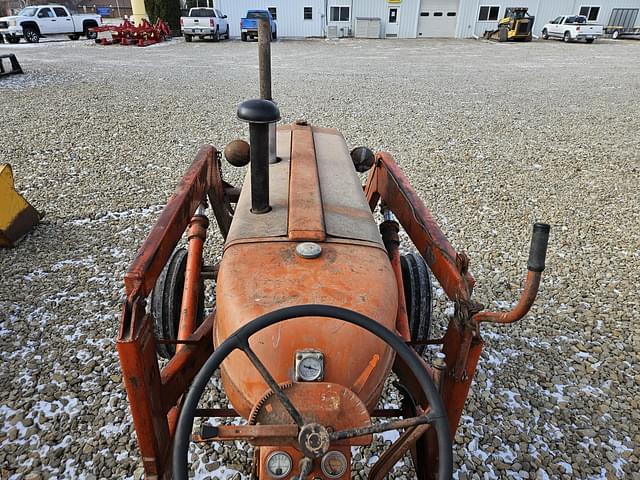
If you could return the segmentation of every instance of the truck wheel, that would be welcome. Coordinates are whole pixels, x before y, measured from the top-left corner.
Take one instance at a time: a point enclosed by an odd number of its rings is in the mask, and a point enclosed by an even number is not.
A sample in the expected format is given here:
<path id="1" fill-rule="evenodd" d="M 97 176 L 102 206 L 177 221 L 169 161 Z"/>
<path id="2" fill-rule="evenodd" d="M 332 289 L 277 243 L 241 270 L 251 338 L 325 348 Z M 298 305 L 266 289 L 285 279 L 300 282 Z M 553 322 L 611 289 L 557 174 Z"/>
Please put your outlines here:
<path id="1" fill-rule="evenodd" d="M 544 40 L 548 40 L 549 38 L 548 32 L 546 28 L 544 29 L 543 29 L 542 33 L 542 37 Z"/>
<path id="2" fill-rule="evenodd" d="M 97 39 L 98 33 L 94 31 L 90 31 L 87 29 L 88 30 L 85 30 L 84 34 L 88 40 L 93 40 Z M 89 28 L 91 28 L 90 26 Z"/>
<path id="3" fill-rule="evenodd" d="M 225 36 L 228 41 L 230 38 L 229 25 L 227 25 Z"/>
<path id="4" fill-rule="evenodd" d="M 216 29 L 212 36 L 213 41 L 215 42 L 219 42 L 220 38 L 219 31 L 217 26 Z"/>
<path id="5" fill-rule="evenodd" d="M 186 42 L 188 43 L 192 42 L 192 35 L 186 34 L 184 35 L 185 41 Z"/>
<path id="6" fill-rule="evenodd" d="M 16 44 L 20 42 L 20 37 L 7 35 L 6 38 L 5 36 L 7 42 L 10 44 Z"/>
<path id="7" fill-rule="evenodd" d="M 273 40 L 277 40 L 277 30 L 273 32 L 272 37 Z"/>
<path id="8" fill-rule="evenodd" d="M 29 43 L 38 43 L 40 39 L 40 35 L 37 29 L 36 29 L 32 27 L 28 27 L 24 28 L 23 33 L 25 40 Z"/>
<path id="9" fill-rule="evenodd" d="M 566 44 L 567 43 L 571 42 L 571 36 L 569 31 L 566 31 L 564 34 L 563 40 Z"/>
<path id="10" fill-rule="evenodd" d="M 618 39 L 620 34 L 620 31 L 618 30 L 614 30 L 611 35 L 612 39 Z"/>
<path id="11" fill-rule="evenodd" d="M 72 34 L 67 37 L 71 40 L 75 41 L 79 39 L 80 37 L 80 35 L 78 34 Z"/>
<path id="12" fill-rule="evenodd" d="M 245 33 L 241 33 L 241 41 L 246 42 L 247 40 L 247 34 Z"/>
<path id="13" fill-rule="evenodd" d="M 585 40 L 587 44 L 590 44 L 594 42 L 594 39 L 587 39 Z"/>

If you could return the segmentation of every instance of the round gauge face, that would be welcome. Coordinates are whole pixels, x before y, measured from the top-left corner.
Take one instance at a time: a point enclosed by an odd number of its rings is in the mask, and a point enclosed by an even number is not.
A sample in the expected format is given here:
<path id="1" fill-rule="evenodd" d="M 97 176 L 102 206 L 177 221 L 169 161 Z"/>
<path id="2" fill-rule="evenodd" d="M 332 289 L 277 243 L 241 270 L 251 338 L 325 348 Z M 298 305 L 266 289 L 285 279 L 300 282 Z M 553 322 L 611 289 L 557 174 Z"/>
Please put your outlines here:
<path id="1" fill-rule="evenodd" d="M 328 477 L 333 478 L 338 478 L 342 476 L 346 472 L 347 468 L 347 460 L 345 456 L 341 452 L 337 451 L 328 452 L 323 458 L 321 465 L 323 473 Z"/>
<path id="2" fill-rule="evenodd" d="M 307 381 L 314 381 L 320 378 L 322 371 L 322 362 L 319 358 L 315 357 L 306 357 L 300 361 L 298 371 L 299 376 L 302 380 Z"/>
<path id="3" fill-rule="evenodd" d="M 274 452 L 268 457 L 267 464 L 267 469 L 269 474 L 274 478 L 282 478 L 286 476 L 291 472 L 292 466 L 292 459 L 287 453 L 283 452 Z"/>

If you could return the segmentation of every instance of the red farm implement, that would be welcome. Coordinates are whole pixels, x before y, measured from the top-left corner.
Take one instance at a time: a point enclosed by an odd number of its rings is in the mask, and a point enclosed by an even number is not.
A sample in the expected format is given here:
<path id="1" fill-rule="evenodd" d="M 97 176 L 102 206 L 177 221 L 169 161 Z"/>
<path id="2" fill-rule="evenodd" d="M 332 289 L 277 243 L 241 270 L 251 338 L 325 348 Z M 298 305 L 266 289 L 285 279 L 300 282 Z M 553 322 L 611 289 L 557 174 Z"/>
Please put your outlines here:
<path id="1" fill-rule="evenodd" d="M 144 18 L 138 26 L 126 19 L 119 25 L 105 25 L 91 29 L 99 34 L 95 42 L 101 45 L 112 45 L 116 44 L 123 45 L 128 45 L 147 46 L 159 43 L 171 38 L 171 31 L 167 23 L 159 18 L 153 25 Z"/>

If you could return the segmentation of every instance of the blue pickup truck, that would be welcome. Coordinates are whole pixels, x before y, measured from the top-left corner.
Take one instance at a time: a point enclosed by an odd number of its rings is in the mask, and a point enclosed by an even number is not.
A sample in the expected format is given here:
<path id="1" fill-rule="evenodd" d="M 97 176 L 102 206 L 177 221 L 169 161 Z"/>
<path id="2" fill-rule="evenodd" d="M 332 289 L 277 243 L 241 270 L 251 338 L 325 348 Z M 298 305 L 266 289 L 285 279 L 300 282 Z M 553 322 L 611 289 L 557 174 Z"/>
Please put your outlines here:
<path id="1" fill-rule="evenodd" d="M 240 24 L 241 34 L 241 40 L 246 42 L 249 38 L 252 39 L 257 38 L 258 34 L 258 20 L 261 18 L 268 18 L 271 29 L 272 40 L 277 39 L 277 25 L 271 14 L 268 10 L 249 10 L 245 18 L 241 18 Z"/>

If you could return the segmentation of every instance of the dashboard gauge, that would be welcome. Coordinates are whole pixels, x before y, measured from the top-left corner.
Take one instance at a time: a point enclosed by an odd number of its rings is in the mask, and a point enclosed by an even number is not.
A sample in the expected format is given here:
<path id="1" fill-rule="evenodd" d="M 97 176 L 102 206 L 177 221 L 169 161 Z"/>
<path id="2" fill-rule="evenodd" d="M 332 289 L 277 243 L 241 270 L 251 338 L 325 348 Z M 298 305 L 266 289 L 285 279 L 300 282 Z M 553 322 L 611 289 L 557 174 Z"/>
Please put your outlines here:
<path id="1" fill-rule="evenodd" d="M 268 473 L 274 478 L 278 479 L 286 477 L 291 472 L 292 466 L 292 460 L 290 456 L 285 452 L 281 451 L 277 451 L 270 454 L 268 458 L 266 464 Z"/>
<path id="2" fill-rule="evenodd" d="M 295 369 L 296 377 L 296 381 L 304 381 L 308 382 L 319 381 L 323 379 L 324 370 L 323 353 L 316 351 L 307 350 L 296 352 L 296 364 Z"/>
<path id="3" fill-rule="evenodd" d="M 322 457 L 321 467 L 324 474 L 328 477 L 333 479 L 338 478 L 345 474 L 347 467 L 347 460 L 344 454 L 338 451 L 330 451 Z"/>

